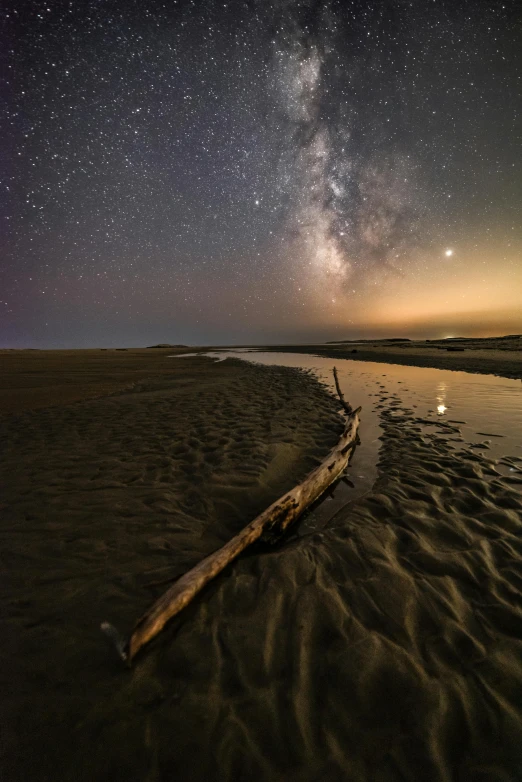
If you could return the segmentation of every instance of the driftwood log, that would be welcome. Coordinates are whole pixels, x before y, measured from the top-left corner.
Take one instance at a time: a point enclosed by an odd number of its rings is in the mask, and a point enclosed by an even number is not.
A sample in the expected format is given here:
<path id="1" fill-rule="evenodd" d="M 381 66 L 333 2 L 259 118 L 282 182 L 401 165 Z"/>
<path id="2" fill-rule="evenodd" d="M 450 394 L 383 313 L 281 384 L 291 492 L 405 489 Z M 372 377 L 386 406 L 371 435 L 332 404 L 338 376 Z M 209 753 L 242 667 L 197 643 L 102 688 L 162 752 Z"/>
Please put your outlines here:
<path id="1" fill-rule="evenodd" d="M 339 385 L 336 368 L 334 374 L 337 391 L 346 416 L 345 428 L 337 444 L 320 465 L 316 468 L 299 484 L 281 497 L 258 516 L 224 546 L 207 557 L 180 578 L 163 594 L 137 622 L 129 638 L 125 640 L 111 624 L 104 622 L 100 627 L 114 643 L 122 659 L 130 664 L 140 649 L 157 635 L 171 618 L 185 608 L 204 587 L 249 546 L 260 539 L 275 542 L 293 522 L 324 493 L 327 488 L 338 479 L 345 468 L 356 445 L 360 408 L 353 410 L 345 400 Z"/>

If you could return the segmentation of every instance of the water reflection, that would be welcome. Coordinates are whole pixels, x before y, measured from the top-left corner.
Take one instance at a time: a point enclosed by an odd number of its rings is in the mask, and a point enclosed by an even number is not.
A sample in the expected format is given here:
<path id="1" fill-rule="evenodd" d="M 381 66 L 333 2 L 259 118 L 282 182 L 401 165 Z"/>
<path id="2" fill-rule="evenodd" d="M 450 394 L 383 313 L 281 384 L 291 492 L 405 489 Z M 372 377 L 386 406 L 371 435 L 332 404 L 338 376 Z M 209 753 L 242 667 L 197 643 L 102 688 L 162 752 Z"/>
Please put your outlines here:
<path id="1" fill-rule="evenodd" d="M 380 412 L 392 409 L 394 414 L 414 416 L 426 437 L 432 437 L 437 419 L 444 417 L 448 440 L 447 449 L 457 454 L 461 449 L 478 454 L 483 453 L 496 462 L 496 468 L 499 472 L 522 475 L 522 386 L 519 381 L 488 375 L 474 375 L 466 372 L 321 357 L 303 354 L 235 350 L 208 353 L 210 357 L 222 359 L 233 357 L 266 365 L 278 365 L 311 370 L 335 392 L 332 372 L 334 364 L 338 370 L 340 383 L 346 398 L 355 407 L 362 406 L 360 433 L 361 442 L 347 476 L 352 486 L 343 483 L 343 489 L 336 489 L 335 499 L 322 504 L 331 504 L 332 509 L 337 505 L 339 494 L 352 500 L 370 491 L 378 475 L 377 463 L 381 437 Z"/>
<path id="2" fill-rule="evenodd" d="M 445 405 L 446 399 L 446 391 L 447 387 L 445 382 L 440 382 L 438 386 L 437 393 L 437 413 L 440 415 L 444 415 L 445 411 L 447 410 L 447 406 Z"/>
<path id="3" fill-rule="evenodd" d="M 332 373 L 333 365 L 337 367 L 342 387 L 348 401 L 355 406 L 362 405 L 361 436 L 362 442 L 357 461 L 361 460 L 362 451 L 374 444 L 373 453 L 376 459 L 380 433 L 378 414 L 383 408 L 408 409 L 421 419 L 443 414 L 448 422 L 459 426 L 465 445 L 482 443 L 495 459 L 508 455 L 522 463 L 522 385 L 520 381 L 488 375 L 476 375 L 465 372 L 351 360 L 335 359 L 303 354 L 265 352 L 240 353 L 236 351 L 219 351 L 219 358 L 235 357 L 269 365 L 278 365 L 311 369 L 335 392 Z M 216 357 L 216 352 L 207 354 Z"/>
<path id="4" fill-rule="evenodd" d="M 437 411 L 438 415 L 444 415 L 444 414 L 448 408 L 446 406 L 446 392 L 447 388 L 446 383 L 442 380 L 437 387 Z"/>

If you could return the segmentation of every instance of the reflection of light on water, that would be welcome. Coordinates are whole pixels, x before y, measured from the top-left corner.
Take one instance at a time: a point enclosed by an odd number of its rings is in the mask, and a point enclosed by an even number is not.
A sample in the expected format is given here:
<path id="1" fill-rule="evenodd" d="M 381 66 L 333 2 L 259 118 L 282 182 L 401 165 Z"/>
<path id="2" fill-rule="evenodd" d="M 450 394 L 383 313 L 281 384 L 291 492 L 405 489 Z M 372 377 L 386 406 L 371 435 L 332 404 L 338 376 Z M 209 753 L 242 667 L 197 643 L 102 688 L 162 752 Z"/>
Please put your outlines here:
<path id="1" fill-rule="evenodd" d="M 437 411 L 438 415 L 443 415 L 447 409 L 445 404 L 446 398 L 446 383 L 440 382 L 437 389 Z"/>
<path id="2" fill-rule="evenodd" d="M 462 427 L 462 443 L 453 443 L 456 453 L 468 448 L 477 433 L 483 431 L 497 434 L 489 444 L 488 459 L 503 459 L 507 456 L 521 458 L 520 433 L 522 427 L 521 382 L 517 380 L 485 375 L 478 375 L 431 368 L 336 359 L 298 353 L 264 352 L 261 348 L 253 352 L 224 351 L 207 353 L 212 359 L 232 357 L 271 366 L 299 367 L 313 372 L 316 376 L 322 374 L 332 388 L 332 367 L 335 362 L 339 371 L 341 386 L 347 399 L 355 406 L 364 405 L 361 420 L 361 443 L 356 452 L 350 477 L 357 487 L 351 496 L 358 497 L 371 488 L 378 475 L 377 465 L 382 432 L 380 428 L 379 410 L 372 410 L 375 399 L 371 394 L 383 383 L 385 372 L 388 380 L 394 379 L 402 382 L 400 395 L 403 404 L 416 410 L 415 416 L 429 410 L 432 414 L 431 420 L 444 419 L 449 412 L 452 422 Z M 514 461 L 508 467 L 496 466 L 498 472 L 513 477 L 522 474 L 522 462 Z M 519 465 L 519 473 L 510 472 L 515 465 Z M 336 505 L 328 502 L 324 507 L 330 510 Z M 440 412 L 439 404 L 445 407 L 444 412 Z"/>

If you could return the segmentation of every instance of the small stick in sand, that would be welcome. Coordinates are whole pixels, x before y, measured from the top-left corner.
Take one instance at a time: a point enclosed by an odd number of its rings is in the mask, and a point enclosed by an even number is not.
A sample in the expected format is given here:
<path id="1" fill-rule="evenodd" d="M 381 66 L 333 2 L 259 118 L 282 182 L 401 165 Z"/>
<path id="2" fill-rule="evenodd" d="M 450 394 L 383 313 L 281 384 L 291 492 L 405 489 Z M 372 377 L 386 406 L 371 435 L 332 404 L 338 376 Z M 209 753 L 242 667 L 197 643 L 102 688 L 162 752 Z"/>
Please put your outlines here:
<path id="1" fill-rule="evenodd" d="M 340 389 L 336 369 L 334 369 L 335 382 L 342 405 L 347 414 L 346 426 L 337 444 L 330 452 L 324 461 L 299 484 L 277 500 L 220 549 L 207 557 L 176 581 L 151 607 L 137 622 L 129 638 L 125 640 L 110 623 L 104 622 L 100 627 L 114 644 L 121 658 L 130 664 L 138 651 L 161 631 L 167 622 L 188 605 L 201 590 L 242 552 L 254 542 L 261 539 L 270 541 L 277 540 L 289 526 L 341 476 L 357 443 L 360 407 L 354 410 L 346 402 Z"/>

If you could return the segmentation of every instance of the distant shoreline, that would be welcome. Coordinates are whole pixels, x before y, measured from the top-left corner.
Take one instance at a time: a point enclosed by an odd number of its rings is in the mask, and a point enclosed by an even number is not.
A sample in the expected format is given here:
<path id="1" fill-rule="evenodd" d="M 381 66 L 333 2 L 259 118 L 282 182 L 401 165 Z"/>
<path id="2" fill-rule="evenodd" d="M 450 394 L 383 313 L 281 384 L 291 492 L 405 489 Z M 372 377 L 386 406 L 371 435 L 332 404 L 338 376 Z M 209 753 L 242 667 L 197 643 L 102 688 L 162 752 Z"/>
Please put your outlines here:
<path id="1" fill-rule="evenodd" d="M 145 376 L 170 373 L 163 359 L 170 355 L 244 349 L 308 354 L 332 358 L 433 368 L 482 374 L 522 380 L 522 337 L 518 335 L 475 339 L 471 338 L 452 338 L 437 340 L 409 341 L 396 338 L 390 339 L 296 344 L 187 346 L 163 344 L 138 348 L 126 347 L 67 349 L 0 349 L 0 372 L 5 379 L 0 385 L 0 405 L 4 412 L 36 406 L 42 407 L 59 399 L 70 402 L 116 392 L 128 387 Z M 76 368 L 75 372 L 65 385 L 59 381 L 62 371 L 62 361 L 72 361 Z"/>
<path id="2" fill-rule="evenodd" d="M 361 342 L 328 343 L 321 345 L 283 345 L 262 347 L 268 351 L 303 353 L 319 355 L 324 357 L 435 368 L 457 371 L 464 371 L 475 374 L 489 374 L 512 379 L 522 379 L 522 339 L 516 337 L 511 338 L 459 339 L 457 348 L 455 340 L 396 342 L 374 340 L 369 343 Z"/>

